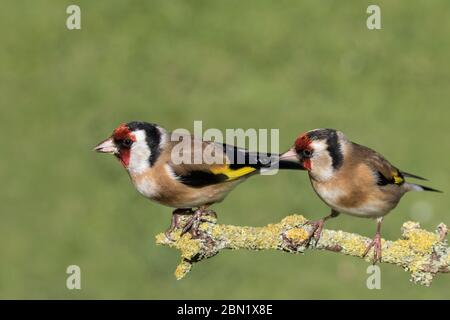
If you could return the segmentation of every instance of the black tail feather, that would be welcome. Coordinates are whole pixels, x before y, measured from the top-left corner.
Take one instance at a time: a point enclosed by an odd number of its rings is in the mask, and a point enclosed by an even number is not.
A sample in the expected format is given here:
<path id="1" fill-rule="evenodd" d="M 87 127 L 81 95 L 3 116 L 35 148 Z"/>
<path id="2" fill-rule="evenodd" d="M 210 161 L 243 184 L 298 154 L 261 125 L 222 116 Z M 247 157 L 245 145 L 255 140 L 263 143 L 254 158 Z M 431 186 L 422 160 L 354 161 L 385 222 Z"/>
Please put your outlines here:
<path id="1" fill-rule="evenodd" d="M 436 189 L 435 189 L 425 186 L 417 184 L 416 185 L 418 186 L 424 190 L 424 191 L 428 191 L 435 192 L 443 193 L 444 192 Z"/>
<path id="2" fill-rule="evenodd" d="M 417 179 L 425 181 L 428 181 L 428 179 L 412 174 L 402 171 L 401 170 L 401 174 L 406 177 Z"/>

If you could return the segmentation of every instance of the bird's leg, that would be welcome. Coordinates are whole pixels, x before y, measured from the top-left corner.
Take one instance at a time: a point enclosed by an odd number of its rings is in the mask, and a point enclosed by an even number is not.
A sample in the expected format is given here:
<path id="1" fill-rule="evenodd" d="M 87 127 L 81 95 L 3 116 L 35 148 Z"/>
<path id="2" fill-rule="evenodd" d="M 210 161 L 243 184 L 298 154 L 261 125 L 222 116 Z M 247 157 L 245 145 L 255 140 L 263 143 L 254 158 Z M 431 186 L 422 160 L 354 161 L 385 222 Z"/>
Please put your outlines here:
<path id="1" fill-rule="evenodd" d="M 210 215 L 214 217 L 214 218 L 218 218 L 215 212 L 211 210 L 207 210 L 208 206 L 200 206 L 189 219 L 182 231 L 181 235 L 185 234 L 186 232 L 190 231 L 195 238 L 199 235 L 198 229 L 200 225 L 201 222 L 204 222 L 209 221 L 203 217 Z"/>
<path id="2" fill-rule="evenodd" d="M 313 228 L 308 237 L 303 244 L 307 247 L 309 246 L 312 239 L 314 239 L 316 244 L 317 244 L 320 239 L 323 228 L 325 221 L 331 218 L 337 217 L 340 213 L 336 210 L 332 209 L 330 214 L 316 221 L 308 221 L 307 225 L 308 224 L 313 226 Z"/>
<path id="3" fill-rule="evenodd" d="M 381 262 L 382 254 L 381 233 L 381 226 L 383 219 L 383 217 L 381 217 L 377 219 L 377 229 L 374 237 L 370 244 L 367 247 L 363 255 L 364 258 L 368 253 L 373 246 L 374 251 L 374 255 L 373 262 L 374 266 L 377 262 Z"/>
<path id="4" fill-rule="evenodd" d="M 180 227 L 180 223 L 179 221 L 181 216 L 186 215 L 193 215 L 194 212 L 189 208 L 178 208 L 173 211 L 171 219 L 171 224 L 169 228 L 165 232 L 166 238 L 171 239 L 170 235 L 172 232 Z"/>

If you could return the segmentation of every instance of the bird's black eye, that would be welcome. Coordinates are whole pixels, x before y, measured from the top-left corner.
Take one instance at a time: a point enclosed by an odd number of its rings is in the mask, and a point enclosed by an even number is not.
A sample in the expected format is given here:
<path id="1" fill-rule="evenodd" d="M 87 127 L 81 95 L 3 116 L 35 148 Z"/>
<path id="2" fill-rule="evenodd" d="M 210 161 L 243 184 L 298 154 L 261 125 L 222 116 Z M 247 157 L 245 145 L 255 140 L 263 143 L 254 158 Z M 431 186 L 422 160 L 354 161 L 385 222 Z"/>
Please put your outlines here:
<path id="1" fill-rule="evenodd" d="M 302 152 L 303 157 L 308 158 L 310 158 L 312 155 L 312 151 L 307 149 L 304 149 Z"/>
<path id="2" fill-rule="evenodd" d="M 122 146 L 127 148 L 131 147 L 131 146 L 133 142 L 131 139 L 124 139 L 122 142 Z"/>

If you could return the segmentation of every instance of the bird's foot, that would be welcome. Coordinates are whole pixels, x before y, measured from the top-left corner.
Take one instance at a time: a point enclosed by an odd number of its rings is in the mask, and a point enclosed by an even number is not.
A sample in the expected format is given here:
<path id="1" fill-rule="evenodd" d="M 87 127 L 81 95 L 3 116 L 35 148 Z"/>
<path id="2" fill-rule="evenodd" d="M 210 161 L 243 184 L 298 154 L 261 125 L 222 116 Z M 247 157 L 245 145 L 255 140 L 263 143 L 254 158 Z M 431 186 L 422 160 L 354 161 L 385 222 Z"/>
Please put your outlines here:
<path id="1" fill-rule="evenodd" d="M 192 215 L 195 213 L 190 209 L 183 209 L 179 208 L 179 209 L 174 210 L 172 214 L 171 223 L 170 227 L 165 231 L 165 235 L 169 240 L 173 240 L 171 236 L 172 232 L 179 228 L 180 226 L 180 218 L 183 216 L 188 215 Z"/>
<path id="2" fill-rule="evenodd" d="M 325 218 L 323 218 L 316 221 L 308 221 L 307 223 L 308 225 L 312 225 L 312 229 L 305 241 L 301 244 L 308 248 L 310 245 L 313 238 L 316 245 L 320 239 L 323 228 L 324 222 L 325 222 Z"/>
<path id="3" fill-rule="evenodd" d="M 202 222 L 206 222 L 210 221 L 207 216 L 213 217 L 215 219 L 217 218 L 217 214 L 213 211 L 199 208 L 194 213 L 189 219 L 183 229 L 181 235 L 183 235 L 188 232 L 190 232 L 193 237 L 195 238 L 199 237 L 200 233 L 199 231 L 199 227 Z"/>
<path id="4" fill-rule="evenodd" d="M 374 266 L 377 262 L 381 262 L 382 255 L 382 251 L 381 236 L 379 233 L 376 233 L 374 238 L 371 242 L 367 247 L 363 255 L 363 257 L 367 257 L 366 256 L 372 247 L 373 247 L 374 253 L 373 262 Z"/>

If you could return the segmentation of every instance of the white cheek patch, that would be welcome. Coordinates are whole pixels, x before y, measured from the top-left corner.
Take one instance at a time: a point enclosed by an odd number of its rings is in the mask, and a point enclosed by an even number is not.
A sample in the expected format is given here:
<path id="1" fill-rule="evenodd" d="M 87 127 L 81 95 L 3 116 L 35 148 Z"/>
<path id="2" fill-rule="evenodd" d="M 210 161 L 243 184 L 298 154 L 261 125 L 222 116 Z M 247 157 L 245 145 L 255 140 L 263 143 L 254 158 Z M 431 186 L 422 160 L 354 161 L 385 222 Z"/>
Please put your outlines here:
<path id="1" fill-rule="evenodd" d="M 324 181 L 328 180 L 332 178 L 334 174 L 334 170 L 332 166 L 332 160 L 327 150 L 327 144 L 323 141 L 314 141 L 310 144 L 313 149 L 313 155 L 311 159 L 311 174 L 315 179 L 320 181 Z"/>
<path id="2" fill-rule="evenodd" d="M 149 168 L 149 160 L 151 152 L 146 142 L 146 136 L 144 130 L 140 130 L 132 133 L 136 136 L 136 141 L 132 145 L 130 151 L 130 159 L 128 167 L 129 172 L 133 174 L 138 174 L 142 173 Z"/>
<path id="3" fill-rule="evenodd" d="M 315 153 L 319 153 L 318 154 L 323 152 L 326 151 L 327 147 L 327 143 L 326 145 L 325 141 L 319 140 L 320 141 L 315 141 L 311 142 L 310 146 L 312 147 Z"/>

